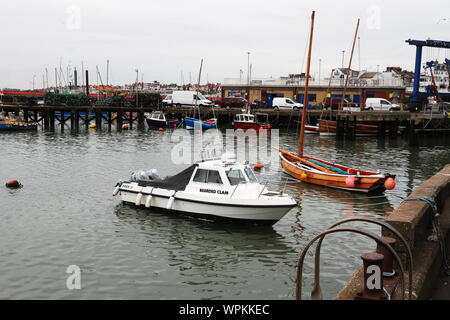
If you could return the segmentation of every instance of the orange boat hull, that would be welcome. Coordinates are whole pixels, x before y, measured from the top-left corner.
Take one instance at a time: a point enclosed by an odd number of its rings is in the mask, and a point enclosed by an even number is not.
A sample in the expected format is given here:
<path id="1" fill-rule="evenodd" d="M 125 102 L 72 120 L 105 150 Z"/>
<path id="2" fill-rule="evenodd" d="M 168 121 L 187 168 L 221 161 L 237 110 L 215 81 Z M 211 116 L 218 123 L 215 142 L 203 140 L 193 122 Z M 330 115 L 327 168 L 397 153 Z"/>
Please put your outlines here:
<path id="1" fill-rule="evenodd" d="M 368 176 L 358 177 L 354 187 L 348 186 L 346 180 L 350 176 L 346 175 L 319 173 L 311 170 L 307 170 L 300 168 L 295 160 L 288 158 L 288 155 L 281 153 L 281 164 L 285 172 L 294 178 L 303 182 L 317 185 L 327 187 L 349 191 L 366 193 L 377 192 L 381 192 L 385 191 L 384 183 L 389 176 L 377 175 L 373 177 Z"/>

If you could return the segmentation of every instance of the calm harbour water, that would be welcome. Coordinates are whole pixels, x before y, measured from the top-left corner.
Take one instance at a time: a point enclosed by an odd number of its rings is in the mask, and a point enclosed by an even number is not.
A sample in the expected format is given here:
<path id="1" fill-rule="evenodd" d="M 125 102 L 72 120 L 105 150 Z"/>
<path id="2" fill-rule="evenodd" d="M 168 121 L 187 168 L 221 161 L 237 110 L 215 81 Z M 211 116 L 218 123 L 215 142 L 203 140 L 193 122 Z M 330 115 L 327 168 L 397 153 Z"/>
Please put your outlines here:
<path id="1" fill-rule="evenodd" d="M 166 133 L 151 131 L 112 132 L 48 133 L 33 133 L 0 134 L 0 182 L 15 178 L 24 184 L 24 189 L 12 190 L 0 186 L 0 299 L 283 299 L 293 299 L 298 256 L 309 240 L 349 213 L 383 216 L 392 212 L 413 189 L 450 162 L 450 139 L 432 138 L 422 140 L 419 146 L 412 147 L 402 137 L 379 141 L 375 138 L 358 138 L 353 141 L 336 142 L 335 138 L 308 136 L 305 147 L 308 154 L 351 166 L 397 174 L 397 188 L 376 198 L 296 183 L 286 184 L 286 193 L 299 196 L 299 206 L 272 227 L 209 222 L 121 205 L 118 197 L 110 196 L 117 181 L 128 178 L 134 170 L 157 168 L 162 176 L 178 173 L 184 166 L 176 166 L 170 160 L 172 145 L 162 138 Z M 351 235 L 332 235 L 325 241 L 322 256 L 322 286 L 326 298 L 332 298 L 360 263 L 360 255 L 373 249 L 373 242 Z M 261 181 L 270 181 L 270 189 L 277 190 L 284 187 L 286 178 L 277 162 L 258 174 Z M 70 264 L 81 267 L 81 290 L 66 289 L 67 268 Z M 313 254 L 307 257 L 304 282 L 304 292 L 307 299 L 311 287 Z M 296 151 L 295 133 L 280 132 L 281 147 Z"/>

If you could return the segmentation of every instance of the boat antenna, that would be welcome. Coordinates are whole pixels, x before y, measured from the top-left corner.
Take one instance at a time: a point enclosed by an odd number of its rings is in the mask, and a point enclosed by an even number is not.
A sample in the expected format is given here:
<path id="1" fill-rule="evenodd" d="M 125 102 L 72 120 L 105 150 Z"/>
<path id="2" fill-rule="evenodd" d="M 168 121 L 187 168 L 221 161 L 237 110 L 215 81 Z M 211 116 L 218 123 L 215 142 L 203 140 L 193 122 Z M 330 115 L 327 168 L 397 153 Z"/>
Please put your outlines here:
<path id="1" fill-rule="evenodd" d="M 313 11 L 311 18 L 311 26 L 309 44 L 307 64 L 306 78 L 305 87 L 304 100 L 302 116 L 301 122 L 300 139 L 298 153 L 301 157 L 303 154 L 303 149 L 305 133 L 305 125 L 307 114 L 308 95 L 309 87 L 310 68 L 311 64 L 311 59 L 312 47 L 314 27 L 315 11 Z"/>
<path id="2" fill-rule="evenodd" d="M 339 112 L 342 110 L 345 98 L 346 90 L 347 92 L 348 83 L 351 71 L 353 56 L 358 35 L 360 23 L 360 19 L 358 19 L 357 25 L 355 33 L 353 42 L 352 49 L 349 62 L 348 71 L 346 77 L 343 93 L 340 105 L 339 106 Z"/>

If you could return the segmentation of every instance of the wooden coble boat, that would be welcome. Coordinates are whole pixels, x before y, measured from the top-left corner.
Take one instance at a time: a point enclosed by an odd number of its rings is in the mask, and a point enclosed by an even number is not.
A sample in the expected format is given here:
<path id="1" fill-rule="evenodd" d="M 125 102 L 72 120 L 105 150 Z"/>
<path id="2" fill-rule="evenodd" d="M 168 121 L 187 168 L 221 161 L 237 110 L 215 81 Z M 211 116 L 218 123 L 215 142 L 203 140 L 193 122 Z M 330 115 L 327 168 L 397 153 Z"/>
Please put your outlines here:
<path id="1" fill-rule="evenodd" d="M 305 156 L 299 157 L 298 155 L 279 150 L 280 154 L 281 164 L 285 172 L 296 179 L 302 182 L 323 186 L 343 190 L 365 193 L 382 192 L 392 187 L 392 181 L 396 177 L 389 174 L 382 174 L 379 172 L 374 172 L 364 171 L 335 164 L 316 158 Z"/>
<path id="2" fill-rule="evenodd" d="M 320 159 L 306 156 L 303 153 L 304 138 L 306 134 L 305 130 L 306 122 L 306 108 L 303 108 L 298 154 L 289 153 L 289 152 L 274 148 L 279 151 L 282 166 L 284 171 L 292 177 L 299 181 L 343 190 L 358 192 L 368 193 L 376 191 L 383 191 L 386 189 L 393 189 L 395 186 L 394 176 L 377 172 L 373 172 L 365 171 L 331 163 Z M 311 56 L 315 13 L 313 10 L 311 21 L 311 28 L 305 87 L 305 101 L 304 105 L 306 105 L 308 96 Z M 325 122 L 321 119 L 320 126 L 327 125 L 327 129 L 332 133 L 333 127 L 333 121 Z M 351 68 L 351 63 L 357 35 L 359 28 L 360 20 L 358 20 L 353 46 L 349 69 Z M 334 134 L 337 126 L 334 123 Z"/>

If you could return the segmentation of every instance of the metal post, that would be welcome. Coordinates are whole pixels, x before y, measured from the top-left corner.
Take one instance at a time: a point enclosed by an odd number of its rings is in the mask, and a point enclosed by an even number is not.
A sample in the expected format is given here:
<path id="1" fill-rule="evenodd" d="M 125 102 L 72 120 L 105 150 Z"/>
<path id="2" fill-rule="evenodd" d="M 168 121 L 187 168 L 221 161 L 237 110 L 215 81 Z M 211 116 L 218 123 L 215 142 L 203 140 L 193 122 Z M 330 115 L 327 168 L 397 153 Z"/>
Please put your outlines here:
<path id="1" fill-rule="evenodd" d="M 379 300 L 384 299 L 383 281 L 382 268 L 384 257 L 383 255 L 375 252 L 370 252 L 372 253 L 367 253 L 361 256 L 363 262 L 364 274 L 363 293 L 358 295 L 358 299 Z"/>
<path id="2" fill-rule="evenodd" d="M 414 77 L 413 90 L 411 102 L 414 103 L 418 103 L 419 101 L 420 78 L 421 71 L 422 57 L 423 47 L 418 45 L 416 47 L 416 53 L 415 70 Z"/>

